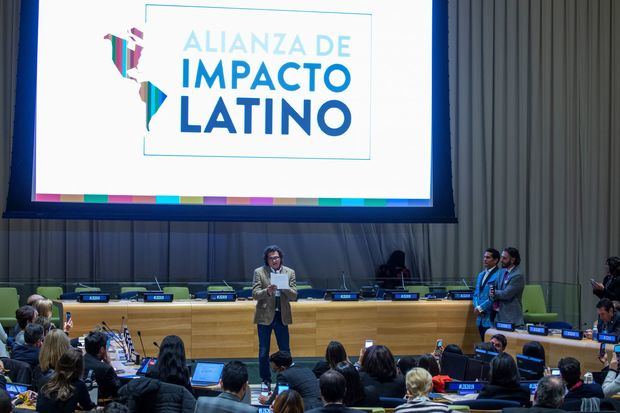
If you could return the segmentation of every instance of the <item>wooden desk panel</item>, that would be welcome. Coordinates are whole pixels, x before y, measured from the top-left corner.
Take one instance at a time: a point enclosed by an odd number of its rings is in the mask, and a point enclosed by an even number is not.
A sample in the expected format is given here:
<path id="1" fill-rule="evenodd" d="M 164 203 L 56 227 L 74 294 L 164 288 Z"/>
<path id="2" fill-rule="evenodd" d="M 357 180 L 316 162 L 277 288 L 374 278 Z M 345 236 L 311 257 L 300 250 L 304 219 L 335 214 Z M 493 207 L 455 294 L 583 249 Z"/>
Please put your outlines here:
<path id="1" fill-rule="evenodd" d="M 508 344 L 506 352 L 514 356 L 522 353 L 522 348 L 525 343 L 532 341 L 539 341 L 545 350 L 546 362 L 548 366 L 556 367 L 560 359 L 564 357 L 573 357 L 580 361 L 582 374 L 588 371 L 600 371 L 603 366 L 597 359 L 600 343 L 588 339 L 580 340 L 575 340 L 565 339 L 560 336 L 541 336 L 531 335 L 525 332 L 508 332 L 489 329 L 484 336 L 487 342 L 493 334 L 502 334 L 507 337 Z M 607 345 L 609 359 L 613 350 L 613 345 Z"/>
<path id="2" fill-rule="evenodd" d="M 292 304 L 294 324 L 290 326 L 291 348 L 294 356 L 323 357 L 328 343 L 332 340 L 341 341 L 351 356 L 357 356 L 366 339 L 372 339 L 377 344 L 387 345 L 396 354 L 421 354 L 433 351 L 436 338 L 442 338 L 446 344 L 455 343 L 466 351 L 472 348 L 479 338 L 470 301 L 397 302 L 383 301 L 333 302 L 318 300 L 303 300 Z M 136 331 L 141 330 L 147 355 L 157 354 L 157 349 L 153 346 L 152 341 L 160 342 L 165 335 L 176 334 L 184 340 L 188 357 L 195 358 L 256 358 L 258 353 L 258 338 L 253 320 L 255 301 L 240 301 L 232 303 L 214 303 L 187 300 L 170 303 L 111 302 L 106 304 L 84 304 L 73 301 L 60 302 L 63 311 L 71 311 L 74 321 L 72 337 L 86 333 L 104 319 L 112 328 L 120 328 L 121 316 L 125 317 L 132 333 L 136 350 L 141 351 Z M 273 335 L 271 352 L 278 349 Z"/>

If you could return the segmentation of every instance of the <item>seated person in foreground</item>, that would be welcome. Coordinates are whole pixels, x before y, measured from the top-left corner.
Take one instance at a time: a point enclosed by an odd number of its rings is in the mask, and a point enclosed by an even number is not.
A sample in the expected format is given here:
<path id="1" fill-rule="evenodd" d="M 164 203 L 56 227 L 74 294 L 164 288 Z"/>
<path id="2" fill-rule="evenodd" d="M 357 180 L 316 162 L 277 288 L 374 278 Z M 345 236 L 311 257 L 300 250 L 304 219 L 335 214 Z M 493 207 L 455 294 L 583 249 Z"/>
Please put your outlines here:
<path id="1" fill-rule="evenodd" d="M 37 412 L 44 413 L 73 413 L 76 409 L 83 410 L 90 410 L 97 406 L 90 399 L 88 390 L 84 382 L 80 379 L 83 371 L 83 357 L 80 350 L 70 349 L 59 358 L 52 376 L 48 383 L 43 386 L 38 395 L 36 407 Z"/>
<path id="2" fill-rule="evenodd" d="M 558 366 L 562 378 L 568 390 L 566 394 L 562 409 L 569 411 L 577 411 L 581 410 L 581 405 L 583 398 L 588 399 L 593 398 L 604 399 L 604 394 L 602 388 L 598 383 L 584 383 L 581 378 L 580 362 L 574 358 L 570 357 L 565 357 L 558 362 Z"/>
<path id="3" fill-rule="evenodd" d="M 446 413 L 450 411 L 447 405 L 430 401 L 428 396 L 432 388 L 432 376 L 427 370 L 418 367 L 413 369 L 408 372 L 406 377 L 407 395 L 406 394 L 407 402 L 395 408 L 395 413 L 412 413 L 416 412 L 433 413 Z"/>
<path id="4" fill-rule="evenodd" d="M 523 406 L 528 406 L 530 403 L 530 394 L 529 390 L 520 386 L 520 377 L 517 366 L 513 358 L 506 353 L 501 353 L 493 358 L 490 364 L 489 380 L 488 384 L 484 385 L 477 399 L 485 399 L 508 400 L 519 402 Z"/>
<path id="5" fill-rule="evenodd" d="M 545 358 L 545 351 L 543 346 L 539 342 L 535 341 L 531 341 L 524 344 L 522 349 L 522 353 L 524 356 L 536 358 L 542 360 L 544 366 Z M 537 373 L 526 373 L 522 372 L 522 380 L 538 380 L 542 378 L 544 374 L 544 371 Z"/>
<path id="6" fill-rule="evenodd" d="M 391 352 L 386 346 L 380 345 L 374 345 L 362 350 L 360 365 L 360 378 L 365 389 L 371 387 L 375 390 L 379 397 L 386 397 L 403 398 L 406 392 L 405 380 L 404 376 L 398 374 L 394 357 Z"/>
<path id="7" fill-rule="evenodd" d="M 22 361 L 27 363 L 34 367 L 36 367 L 39 363 L 39 355 L 40 349 L 43 343 L 43 327 L 40 325 L 31 323 L 26 326 L 24 333 L 24 345 L 15 345 L 12 351 L 11 358 L 14 360 Z"/>
<path id="8" fill-rule="evenodd" d="M 434 355 L 428 354 L 424 354 L 418 361 L 418 367 L 423 368 L 431 374 L 433 385 L 433 391 L 441 393 L 445 393 L 445 383 L 453 381 L 449 376 L 440 374 L 440 368 L 438 363 Z"/>
<path id="9" fill-rule="evenodd" d="M 98 388 L 98 398 L 103 399 L 107 399 L 116 397 L 120 385 L 120 381 L 112 365 L 106 349 L 107 341 L 107 336 L 101 332 L 91 332 L 85 337 L 84 346 L 86 353 L 84 357 L 84 379 L 90 376 L 97 382 Z"/>
<path id="10" fill-rule="evenodd" d="M 611 361 L 609 365 L 609 369 L 606 376 L 602 387 L 605 397 L 610 397 L 615 394 L 620 392 L 620 375 L 618 372 L 618 360 L 616 354 L 617 353 L 613 353 Z"/>
<path id="11" fill-rule="evenodd" d="M 533 407 L 529 408 L 517 407 L 519 408 L 504 408 L 502 413 L 561 413 L 565 411 L 558 408 L 563 404 L 565 391 L 564 381 L 560 377 L 552 376 L 546 376 L 538 381 L 537 389 L 534 395 L 534 400 Z"/>
<path id="12" fill-rule="evenodd" d="M 417 361 L 414 357 L 410 356 L 406 356 L 399 358 L 396 364 L 397 364 L 397 368 L 398 374 L 402 375 L 404 378 L 408 372 L 412 369 L 418 366 L 418 362 Z"/>
<path id="13" fill-rule="evenodd" d="M 157 379 L 166 383 L 180 385 L 184 387 L 194 396 L 193 389 L 190 382 L 190 373 L 187 367 L 184 343 L 181 338 L 175 335 L 169 335 L 164 338 L 160 344 L 157 364 L 148 370 L 146 377 Z"/>
<path id="14" fill-rule="evenodd" d="M 330 341 L 326 349 L 325 360 L 321 360 L 317 362 L 313 369 L 314 374 L 318 378 L 325 372 L 330 369 L 335 369 L 336 365 L 344 361 L 348 361 L 348 357 L 346 351 L 344 347 L 340 342 L 336 341 Z"/>
<path id="15" fill-rule="evenodd" d="M 360 374 L 353 364 L 347 361 L 345 361 L 338 364 L 335 369 L 345 377 L 346 383 L 346 390 L 343 402 L 346 406 L 353 407 L 359 407 L 378 406 L 379 398 L 374 388 L 371 386 L 364 388 L 361 382 Z"/>
<path id="16" fill-rule="evenodd" d="M 295 390 L 289 389 L 279 394 L 276 398 L 271 408 L 274 413 L 303 413 L 304 411 L 303 399 L 301 397 Z"/>
<path id="17" fill-rule="evenodd" d="M 65 352 L 71 348 L 69 339 L 63 331 L 57 330 L 52 330 L 46 337 L 39 353 L 39 365 L 33 371 L 35 389 L 39 390 L 48 382 L 54 373 L 54 369 L 59 359 Z"/>
<path id="18" fill-rule="evenodd" d="M 248 380 L 248 372 L 245 364 L 238 361 L 233 361 L 226 364 L 222 372 L 220 382 L 223 392 L 216 397 L 202 397 L 198 398 L 195 413 L 256 413 L 257 409 L 242 402 L 246 392 L 251 392 Z"/>
<path id="19" fill-rule="evenodd" d="M 289 352 L 279 351 L 270 356 L 269 360 L 272 371 L 277 372 L 276 383 L 288 383 L 290 389 L 297 391 L 303 399 L 305 408 L 311 409 L 322 405 L 320 391 L 317 379 L 313 372 L 309 368 L 295 365 Z M 269 397 L 259 396 L 259 402 L 262 404 L 271 404 L 277 395 L 273 392 Z"/>
<path id="20" fill-rule="evenodd" d="M 319 380 L 320 391 L 324 406 L 315 408 L 311 410 L 306 410 L 307 413 L 330 413 L 334 412 L 351 413 L 356 413 L 360 410 L 355 410 L 345 406 L 343 402 L 346 391 L 346 380 L 342 374 L 334 370 L 329 370 L 322 375 Z"/>

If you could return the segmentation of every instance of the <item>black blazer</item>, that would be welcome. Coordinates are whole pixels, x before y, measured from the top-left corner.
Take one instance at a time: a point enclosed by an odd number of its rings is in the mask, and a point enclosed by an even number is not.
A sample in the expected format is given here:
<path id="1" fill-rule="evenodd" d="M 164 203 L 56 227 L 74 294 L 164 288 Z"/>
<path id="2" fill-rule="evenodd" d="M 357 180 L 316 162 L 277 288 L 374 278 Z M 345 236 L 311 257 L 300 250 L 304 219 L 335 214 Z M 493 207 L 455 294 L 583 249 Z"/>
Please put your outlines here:
<path id="1" fill-rule="evenodd" d="M 521 387 L 518 383 L 515 387 L 497 386 L 499 385 L 485 384 L 478 396 L 478 399 L 484 399 L 507 400 L 519 402 L 523 406 L 530 406 L 530 393 L 528 389 Z"/>
<path id="2" fill-rule="evenodd" d="M 87 353 L 84 355 L 84 372 L 83 376 L 84 378 L 88 377 L 90 371 L 92 371 L 98 386 L 98 398 L 102 399 L 115 398 L 117 395 L 118 390 L 120 386 L 120 380 L 112 366 Z"/>
<path id="3" fill-rule="evenodd" d="M 365 372 L 360 372 L 360 378 L 365 390 L 368 388 L 369 393 L 373 392 L 379 396 L 377 397 L 388 397 L 401 398 L 405 396 L 406 392 L 405 378 L 402 374 L 397 374 L 396 377 L 389 381 L 385 382 L 381 382 L 372 376 Z"/>
<path id="4" fill-rule="evenodd" d="M 291 367 L 277 374 L 276 381 L 278 383 L 288 383 L 290 388 L 296 390 L 301 396 L 303 398 L 305 410 L 309 410 L 323 405 L 321 398 L 319 384 L 315 375 L 311 369 L 293 364 Z"/>
<path id="5" fill-rule="evenodd" d="M 602 284 L 606 287 L 601 291 L 592 291 L 599 299 L 607 298 L 613 301 L 616 300 L 620 300 L 620 276 L 616 277 L 608 275 L 604 277 Z"/>

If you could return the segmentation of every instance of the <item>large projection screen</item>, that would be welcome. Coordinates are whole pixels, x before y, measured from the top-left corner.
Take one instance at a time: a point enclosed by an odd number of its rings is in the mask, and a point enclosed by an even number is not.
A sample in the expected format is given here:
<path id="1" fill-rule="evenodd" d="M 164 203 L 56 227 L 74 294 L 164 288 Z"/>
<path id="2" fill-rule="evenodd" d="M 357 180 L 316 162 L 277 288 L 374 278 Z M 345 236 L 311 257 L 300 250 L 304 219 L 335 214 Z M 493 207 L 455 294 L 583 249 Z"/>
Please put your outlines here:
<path id="1" fill-rule="evenodd" d="M 6 217 L 117 219 L 386 222 L 455 222 L 451 179 L 446 0 L 419 0 L 408 2 L 393 0 L 235 0 L 225 1 L 197 0 L 154 1 L 134 0 L 41 0 L 22 3 L 13 153 Z"/>

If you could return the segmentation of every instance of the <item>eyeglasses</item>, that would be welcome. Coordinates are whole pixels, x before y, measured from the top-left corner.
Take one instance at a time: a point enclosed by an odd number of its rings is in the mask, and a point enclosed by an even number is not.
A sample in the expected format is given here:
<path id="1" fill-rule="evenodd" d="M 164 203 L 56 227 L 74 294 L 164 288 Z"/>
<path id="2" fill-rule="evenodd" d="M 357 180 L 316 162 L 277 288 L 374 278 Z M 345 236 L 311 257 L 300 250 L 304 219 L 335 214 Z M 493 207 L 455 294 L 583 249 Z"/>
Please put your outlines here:
<path id="1" fill-rule="evenodd" d="M 272 257 L 268 257 L 269 260 L 273 261 L 277 261 L 281 259 L 282 258 L 278 256 L 274 256 Z"/>

